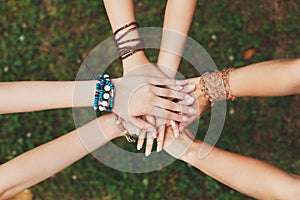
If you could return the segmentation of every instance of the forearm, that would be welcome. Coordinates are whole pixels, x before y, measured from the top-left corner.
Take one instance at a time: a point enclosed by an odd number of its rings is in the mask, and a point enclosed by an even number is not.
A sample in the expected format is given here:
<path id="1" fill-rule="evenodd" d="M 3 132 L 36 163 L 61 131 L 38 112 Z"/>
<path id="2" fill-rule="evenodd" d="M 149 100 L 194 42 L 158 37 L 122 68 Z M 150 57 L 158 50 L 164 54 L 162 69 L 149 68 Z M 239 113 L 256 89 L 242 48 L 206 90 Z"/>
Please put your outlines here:
<path id="1" fill-rule="evenodd" d="M 295 94 L 300 94 L 300 59 L 294 59 L 292 60 L 279 60 L 264 62 L 259 63 L 240 68 L 231 72 L 229 81 L 231 89 L 234 95 L 238 97 L 249 96 L 281 96 Z"/>
<path id="2" fill-rule="evenodd" d="M 192 21 L 197 1 L 198 0 L 189 0 L 185 1 L 179 0 L 168 0 L 167 4 L 164 18 L 163 31 L 162 41 L 157 63 L 160 70 L 166 75 L 171 78 L 174 78 L 180 63 L 181 57 L 185 44 L 186 38 L 188 34 Z"/>
<path id="3" fill-rule="evenodd" d="M 25 82 L 10 82 L 0 83 L 0 114 L 19 112 L 26 112 L 42 110 L 51 109 L 66 108 L 82 106 L 93 106 L 93 98 L 95 86 L 95 81 L 89 81 L 67 82 L 69 81 L 62 82 L 40 81 L 27 81 Z M 73 104 L 73 93 L 76 89 L 78 94 L 82 95 L 82 98 L 78 98 Z"/>
<path id="4" fill-rule="evenodd" d="M 105 7 L 113 32 L 127 24 L 136 21 L 134 10 L 134 4 L 133 0 L 104 0 L 104 3 Z M 124 74 L 125 74 L 133 70 L 138 66 L 142 65 L 147 64 L 149 63 L 143 51 L 138 51 L 138 52 L 127 58 L 121 61 L 123 62 Z M 124 37 L 121 41 L 129 40 L 135 38 L 139 38 L 138 30 L 134 30 Z M 127 29 L 119 32 L 119 35 L 125 34 L 123 33 L 127 31 Z"/>
<path id="5" fill-rule="evenodd" d="M 53 81 L 55 82 L 47 81 L 38 81 L 16 82 L 8 82 L 0 83 L 0 114 L 4 114 L 20 112 L 28 112 L 52 109 L 68 108 L 75 107 L 92 107 L 94 99 L 96 82 L 94 79 L 90 81 Z M 118 79 L 111 79 L 112 83 L 116 86 Z"/>
<path id="6" fill-rule="evenodd" d="M 300 179 L 297 178 L 269 164 L 249 157 L 243 156 L 222 150 L 215 147 L 212 150 L 207 156 L 202 159 L 199 158 L 199 153 L 203 143 L 197 140 L 189 149 L 187 153 L 180 159 L 194 166 L 205 173 L 226 185 L 255 198 L 262 199 L 294 199 L 299 196 Z"/>
<path id="7" fill-rule="evenodd" d="M 135 21 L 134 4 L 133 0 L 121 0 L 123 1 L 117 0 L 103 0 L 105 7 L 113 32 L 114 32 L 119 28 L 130 22 L 134 22 Z"/>
<path id="8" fill-rule="evenodd" d="M 46 179 L 80 159 L 89 153 L 91 149 L 87 150 L 87 144 L 89 147 L 89 144 L 83 143 L 80 134 L 85 134 L 85 138 L 97 136 L 97 140 L 93 145 L 94 150 L 99 147 L 105 144 L 106 142 L 119 136 L 119 131 L 114 124 L 114 120 L 112 114 L 101 117 L 71 132 L 52 141 L 31 150 L 0 166 L 0 199 L 5 199 L 13 195 Z M 107 132 L 100 131 L 97 128 L 91 129 L 91 127 L 100 126 L 100 130 L 104 130 Z M 95 138 L 91 138 L 91 140 L 95 140 Z"/>

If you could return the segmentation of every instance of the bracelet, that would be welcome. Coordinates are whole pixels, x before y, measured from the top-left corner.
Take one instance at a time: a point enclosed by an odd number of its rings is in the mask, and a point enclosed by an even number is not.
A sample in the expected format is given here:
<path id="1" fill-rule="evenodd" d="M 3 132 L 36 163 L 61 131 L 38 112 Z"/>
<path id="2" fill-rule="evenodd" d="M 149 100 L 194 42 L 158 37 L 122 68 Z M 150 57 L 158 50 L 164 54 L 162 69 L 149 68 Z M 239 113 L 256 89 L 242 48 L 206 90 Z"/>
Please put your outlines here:
<path id="1" fill-rule="evenodd" d="M 144 43 L 141 41 L 135 45 L 131 46 L 127 46 L 120 48 L 118 48 L 119 52 L 119 56 L 122 60 L 130 56 L 139 51 L 142 51 L 144 48 Z"/>
<path id="2" fill-rule="evenodd" d="M 122 125 L 122 121 L 118 115 L 116 114 L 114 114 L 115 123 L 121 131 L 124 136 L 129 143 L 135 142 L 135 140 L 131 138 L 131 136 L 124 126 Z"/>
<path id="3" fill-rule="evenodd" d="M 229 78 L 231 71 L 235 70 L 232 68 L 228 68 L 226 69 L 221 71 L 221 74 L 225 89 L 226 95 L 226 99 L 228 99 L 232 101 L 238 100 L 237 99 L 237 97 L 232 94 L 232 91 L 229 84 L 229 80 L 230 76 Z"/>
<path id="4" fill-rule="evenodd" d="M 111 112 L 114 104 L 114 86 L 111 82 L 110 78 L 108 74 L 100 74 L 97 79 L 96 87 L 95 91 L 94 100 L 94 106 L 93 106 L 95 111 L 97 110 Z M 100 102 L 100 106 L 99 104 Z"/>
<path id="5" fill-rule="evenodd" d="M 211 103 L 211 107 L 217 101 L 225 100 L 227 99 L 233 101 L 234 101 L 238 98 L 232 94 L 232 91 L 229 84 L 229 78 L 230 72 L 234 70 L 235 69 L 229 68 L 221 71 L 217 70 L 206 72 L 200 76 L 200 85 L 201 91 L 209 102 Z"/>
<path id="6" fill-rule="evenodd" d="M 122 30 L 123 30 L 131 26 L 135 26 L 139 27 L 139 24 L 136 22 L 131 22 L 117 29 L 114 33 L 114 35 L 115 35 Z"/>
<path id="7" fill-rule="evenodd" d="M 122 41 L 129 33 L 139 28 L 139 24 L 136 22 L 131 22 L 117 29 L 114 33 L 114 41 L 116 46 L 118 50 L 119 56 L 120 59 L 123 60 L 130 56 L 139 51 L 142 51 L 144 48 L 144 43 L 140 38 L 136 38 L 126 39 Z M 123 30 L 126 30 L 122 35 L 118 36 L 118 33 Z M 133 42 L 137 42 L 133 45 L 132 44 Z"/>

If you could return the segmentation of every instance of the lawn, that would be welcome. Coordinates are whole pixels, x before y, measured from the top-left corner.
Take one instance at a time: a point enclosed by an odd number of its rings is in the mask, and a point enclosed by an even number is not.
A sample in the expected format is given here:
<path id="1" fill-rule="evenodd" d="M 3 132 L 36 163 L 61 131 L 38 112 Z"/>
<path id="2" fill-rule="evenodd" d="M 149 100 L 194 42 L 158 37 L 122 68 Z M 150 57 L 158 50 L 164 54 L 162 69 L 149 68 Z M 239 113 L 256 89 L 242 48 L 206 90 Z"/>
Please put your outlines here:
<path id="1" fill-rule="evenodd" d="M 28 81 L 32 80 L 65 81 L 74 80 L 81 63 L 88 53 L 97 45 L 112 35 L 112 33 L 102 1 L 98 0 L 58 1 L 47 0 L 37 1 L 26 0 L 20 1 L 1 1 L 0 9 L 0 81 Z M 236 68 L 249 64 L 272 59 L 299 57 L 300 47 L 300 0 L 248 0 L 242 1 L 212 0 L 210 1 L 198 1 L 196 12 L 190 32 L 190 36 L 201 44 L 209 53 L 219 68 L 230 66 Z M 88 156 L 45 181 L 31 188 L 35 199 L 194 199 L 251 199 L 221 184 L 185 163 L 178 161 L 163 169 L 155 172 L 138 174 L 121 172 L 110 168 L 100 163 L 91 156 Z M 242 98 L 235 102 L 229 102 L 225 126 L 217 146 L 224 149 L 263 160 L 292 173 L 300 174 L 300 151 L 299 144 L 300 116 L 299 95 L 279 98 Z M 0 115 L 0 164 L 5 162 L 26 151 L 69 132 L 75 128 L 71 109 L 64 109 L 29 113 Z M 166 1 L 141 0 L 135 1 L 137 20 L 142 27 L 162 27 L 163 17 Z M 122 74 L 122 66 L 117 60 L 109 69 L 112 76 L 117 77 Z M 187 77 L 197 76 L 192 70 L 187 70 L 189 64 L 183 60 L 179 70 Z M 206 129 L 210 115 L 205 115 L 201 122 L 200 132 Z M 156 62 L 157 51 L 147 51 L 151 61 Z"/>

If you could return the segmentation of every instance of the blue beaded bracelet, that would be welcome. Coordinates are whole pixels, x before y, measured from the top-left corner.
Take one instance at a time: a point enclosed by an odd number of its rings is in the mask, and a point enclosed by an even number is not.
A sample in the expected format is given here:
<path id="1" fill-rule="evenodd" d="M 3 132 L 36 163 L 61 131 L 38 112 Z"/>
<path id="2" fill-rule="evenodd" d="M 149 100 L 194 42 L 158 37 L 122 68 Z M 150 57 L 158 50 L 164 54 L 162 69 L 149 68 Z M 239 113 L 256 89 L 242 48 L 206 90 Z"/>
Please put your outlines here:
<path id="1" fill-rule="evenodd" d="M 114 86 L 111 82 L 109 75 L 105 74 L 100 74 L 97 79 L 99 81 L 96 83 L 96 87 L 94 101 L 94 109 L 95 111 L 99 109 L 101 111 L 113 112 L 112 111 L 112 110 L 114 103 Z"/>

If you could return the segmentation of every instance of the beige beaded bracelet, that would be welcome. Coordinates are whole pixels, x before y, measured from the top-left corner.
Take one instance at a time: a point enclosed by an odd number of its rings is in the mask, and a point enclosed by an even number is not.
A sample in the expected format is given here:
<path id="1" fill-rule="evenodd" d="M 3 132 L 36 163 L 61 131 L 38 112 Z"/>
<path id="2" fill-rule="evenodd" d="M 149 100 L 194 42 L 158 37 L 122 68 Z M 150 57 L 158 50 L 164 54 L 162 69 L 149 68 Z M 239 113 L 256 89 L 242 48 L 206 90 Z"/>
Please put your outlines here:
<path id="1" fill-rule="evenodd" d="M 122 124 L 122 121 L 117 114 L 114 114 L 115 122 L 115 123 L 118 127 L 126 139 L 129 143 L 135 142 L 134 138 L 133 140 L 132 138 L 128 131 L 126 129 Z"/>
<path id="2" fill-rule="evenodd" d="M 230 72 L 234 70 L 233 68 L 227 68 L 227 69 L 220 71 L 221 70 L 216 70 L 208 72 L 206 72 L 200 76 L 200 87 L 202 92 L 206 98 L 211 104 L 212 107 L 216 101 L 220 101 L 228 99 L 228 100 L 235 101 L 237 98 L 232 93 L 229 83 L 229 78 Z"/>

